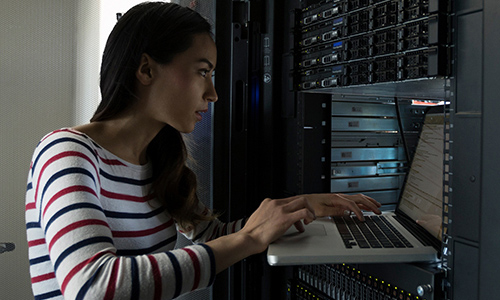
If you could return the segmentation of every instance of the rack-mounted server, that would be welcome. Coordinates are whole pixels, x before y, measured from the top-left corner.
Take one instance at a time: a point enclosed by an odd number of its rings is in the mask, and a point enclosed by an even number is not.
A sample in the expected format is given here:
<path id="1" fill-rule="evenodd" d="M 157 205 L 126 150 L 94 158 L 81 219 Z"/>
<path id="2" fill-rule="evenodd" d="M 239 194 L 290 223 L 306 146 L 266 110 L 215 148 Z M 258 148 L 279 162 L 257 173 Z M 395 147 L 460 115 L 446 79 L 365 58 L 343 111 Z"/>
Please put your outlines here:
<path id="1" fill-rule="evenodd" d="M 295 72 L 295 87 L 299 90 L 304 90 L 386 82 L 410 80 L 440 76 L 447 76 L 451 73 L 450 31 L 449 5 L 447 1 L 427 0 L 408 0 L 362 1 L 330 0 L 306 7 L 296 12 L 295 17 Z"/>

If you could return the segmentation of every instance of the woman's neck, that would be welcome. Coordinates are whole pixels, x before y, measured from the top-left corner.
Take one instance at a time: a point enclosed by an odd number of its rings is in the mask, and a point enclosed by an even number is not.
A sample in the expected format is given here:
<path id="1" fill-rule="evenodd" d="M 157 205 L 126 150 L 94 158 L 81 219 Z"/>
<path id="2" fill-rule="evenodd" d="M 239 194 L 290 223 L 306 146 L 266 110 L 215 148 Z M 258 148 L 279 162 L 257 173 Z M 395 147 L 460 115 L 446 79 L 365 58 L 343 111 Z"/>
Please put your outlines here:
<path id="1" fill-rule="evenodd" d="M 161 129 L 163 127 L 159 125 L 154 126 L 131 117 L 119 117 L 108 120 L 92 122 L 84 125 L 74 127 L 74 129 L 86 134 L 102 147 L 124 160 L 131 163 L 139 165 L 146 164 L 148 160 L 146 151 L 148 146 L 151 141 Z"/>

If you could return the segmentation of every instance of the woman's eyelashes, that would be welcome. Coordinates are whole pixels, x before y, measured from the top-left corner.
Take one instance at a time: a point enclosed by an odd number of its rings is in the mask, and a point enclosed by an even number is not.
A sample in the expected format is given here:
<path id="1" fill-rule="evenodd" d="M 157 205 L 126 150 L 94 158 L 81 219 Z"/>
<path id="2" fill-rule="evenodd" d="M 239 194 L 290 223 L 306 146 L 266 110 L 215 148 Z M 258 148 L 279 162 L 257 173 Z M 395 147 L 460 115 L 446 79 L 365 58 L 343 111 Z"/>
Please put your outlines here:
<path id="1" fill-rule="evenodd" d="M 215 75 L 215 70 L 203 69 L 201 70 L 200 71 L 200 75 L 203 77 L 207 77 L 211 72 L 211 77 L 214 77 Z"/>
<path id="2" fill-rule="evenodd" d="M 206 69 L 202 69 L 201 71 L 200 69 L 200 73 L 202 77 L 207 77 L 208 73 L 209 75 L 210 70 Z"/>

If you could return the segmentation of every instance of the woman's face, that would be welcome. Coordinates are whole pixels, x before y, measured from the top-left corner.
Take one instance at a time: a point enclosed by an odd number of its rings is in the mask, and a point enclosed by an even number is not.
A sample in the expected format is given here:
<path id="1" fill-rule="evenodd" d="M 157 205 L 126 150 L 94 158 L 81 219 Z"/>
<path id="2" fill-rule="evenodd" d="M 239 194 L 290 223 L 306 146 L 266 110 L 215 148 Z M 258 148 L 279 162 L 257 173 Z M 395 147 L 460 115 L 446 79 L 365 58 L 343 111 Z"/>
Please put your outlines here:
<path id="1" fill-rule="evenodd" d="M 191 47 L 185 51 L 175 56 L 170 64 L 164 65 L 159 65 L 151 70 L 155 75 L 151 87 L 148 99 L 146 103 L 146 110 L 153 119 L 162 123 L 167 123 L 181 132 L 188 133 L 193 131 L 196 123 L 201 121 L 203 113 L 208 112 L 208 103 L 217 101 L 217 94 L 213 85 L 212 76 L 216 63 L 217 53 L 215 44 L 209 34 L 199 34 L 194 36 Z"/>

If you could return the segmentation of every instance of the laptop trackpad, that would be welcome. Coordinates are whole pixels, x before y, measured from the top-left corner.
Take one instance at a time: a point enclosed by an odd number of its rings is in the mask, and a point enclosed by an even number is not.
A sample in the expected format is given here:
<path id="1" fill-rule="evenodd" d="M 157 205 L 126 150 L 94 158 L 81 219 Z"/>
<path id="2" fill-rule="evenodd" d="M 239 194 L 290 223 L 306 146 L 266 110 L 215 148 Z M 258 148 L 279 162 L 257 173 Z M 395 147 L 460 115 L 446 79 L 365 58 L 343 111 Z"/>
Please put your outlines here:
<path id="1" fill-rule="evenodd" d="M 282 236 L 284 237 L 293 237 L 302 235 L 311 236 L 326 236 L 326 230 L 324 225 L 322 224 L 317 224 L 312 223 L 312 224 L 306 225 L 304 226 L 305 230 L 306 231 L 302 233 L 297 231 L 297 229 L 293 226 Z"/>

